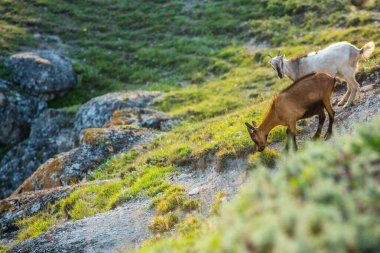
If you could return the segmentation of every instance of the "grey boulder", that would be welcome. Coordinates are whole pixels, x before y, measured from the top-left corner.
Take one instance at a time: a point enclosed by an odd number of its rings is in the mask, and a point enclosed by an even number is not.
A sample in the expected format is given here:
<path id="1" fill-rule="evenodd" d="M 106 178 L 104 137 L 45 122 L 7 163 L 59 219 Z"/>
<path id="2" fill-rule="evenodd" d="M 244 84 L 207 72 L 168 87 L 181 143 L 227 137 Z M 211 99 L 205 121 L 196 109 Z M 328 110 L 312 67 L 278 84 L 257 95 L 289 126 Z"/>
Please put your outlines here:
<path id="1" fill-rule="evenodd" d="M 15 144 L 28 136 L 30 130 L 30 126 L 33 119 L 47 107 L 47 103 L 37 98 L 26 96 L 15 90 L 11 86 L 11 84 L 3 80 L 0 80 L 0 144 L 7 146 Z"/>
<path id="2" fill-rule="evenodd" d="M 33 123 L 31 129 L 29 138 L 18 144 L 8 151 L 1 161 L 0 164 L 0 199 L 8 196 L 26 179 L 43 163 L 57 154 L 72 149 L 75 145 L 76 140 L 72 130 L 73 128 L 73 115 L 61 109 L 46 109 Z"/>
<path id="3" fill-rule="evenodd" d="M 67 58 L 50 51 L 37 51 L 35 52 L 26 52 L 15 54 L 8 58 L 4 62 L 5 66 L 11 70 L 14 82 L 25 91 L 26 91 L 32 95 L 40 97 L 46 100 L 50 100 L 70 89 L 76 84 L 76 76 L 72 67 L 71 60 Z"/>
<path id="4" fill-rule="evenodd" d="M 78 135 L 82 135 L 82 130 L 89 128 L 94 128 L 101 127 L 110 119 L 112 115 L 115 110 L 119 110 L 127 108 L 140 108 L 145 107 L 152 103 L 153 99 L 157 98 L 162 96 L 162 93 L 158 92 L 148 91 L 137 91 L 135 92 L 121 92 L 109 93 L 92 99 L 83 105 L 78 111 L 76 115 L 75 122 L 75 130 Z"/>

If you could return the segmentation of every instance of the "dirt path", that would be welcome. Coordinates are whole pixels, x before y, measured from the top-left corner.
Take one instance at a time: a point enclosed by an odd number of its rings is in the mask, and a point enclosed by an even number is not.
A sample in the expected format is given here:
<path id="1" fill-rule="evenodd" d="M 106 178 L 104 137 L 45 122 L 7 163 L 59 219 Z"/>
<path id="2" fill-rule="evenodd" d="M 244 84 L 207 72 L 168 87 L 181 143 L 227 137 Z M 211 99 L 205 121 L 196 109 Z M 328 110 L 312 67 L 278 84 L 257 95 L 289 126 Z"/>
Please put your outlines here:
<path id="1" fill-rule="evenodd" d="M 150 237 L 148 225 L 154 214 L 148 207 L 150 199 L 143 199 L 128 203 L 111 211 L 80 220 L 69 222 L 47 233 L 26 241 L 13 248 L 8 252 L 116 252 L 120 249 L 133 249 L 140 246 L 142 241 Z M 218 168 L 215 157 L 205 157 L 199 161 L 195 168 L 183 167 L 177 175 L 170 178 L 173 183 L 185 186 L 188 190 L 188 195 L 200 199 L 202 206 L 200 212 L 207 215 L 217 192 L 222 191 L 226 193 L 228 198 L 233 197 L 247 176 L 247 161 L 245 157 L 226 159 L 223 171 Z M 360 103 L 344 110 L 335 106 L 337 117 L 335 127 L 335 133 L 340 133 L 352 130 L 355 123 L 362 123 L 371 119 L 380 109 L 380 86 L 364 86 Z M 311 119 L 304 128 L 304 132 L 297 137 L 301 145 L 313 135 L 317 126 L 317 119 Z M 276 143 L 269 146 L 282 151 L 283 143 Z M 343 92 L 339 92 L 333 100 L 338 99 Z"/>

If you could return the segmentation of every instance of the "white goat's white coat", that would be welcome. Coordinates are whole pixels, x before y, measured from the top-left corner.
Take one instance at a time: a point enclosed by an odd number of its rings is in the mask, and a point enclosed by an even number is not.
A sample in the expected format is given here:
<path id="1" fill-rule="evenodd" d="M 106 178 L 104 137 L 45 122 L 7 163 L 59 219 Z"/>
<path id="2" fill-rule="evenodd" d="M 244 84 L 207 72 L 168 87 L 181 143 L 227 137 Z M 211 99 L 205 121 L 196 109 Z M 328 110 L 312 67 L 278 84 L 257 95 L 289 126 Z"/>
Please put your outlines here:
<path id="1" fill-rule="evenodd" d="M 284 56 L 277 55 L 276 57 L 272 58 L 270 62 L 273 68 L 277 71 L 280 78 L 282 78 L 285 73 L 291 80 L 295 81 L 308 74 L 315 72 L 323 72 L 345 80 L 348 84 L 346 93 L 342 100 L 338 103 L 342 106 L 345 102 L 345 107 L 350 106 L 356 94 L 359 90 L 359 84 L 355 78 L 355 73 L 357 70 L 359 60 L 367 58 L 371 55 L 374 50 L 375 46 L 373 42 L 368 42 L 363 48 L 359 49 L 353 45 L 347 42 L 340 42 L 331 45 L 328 47 L 320 51 L 310 53 L 305 56 L 288 60 L 284 59 Z"/>

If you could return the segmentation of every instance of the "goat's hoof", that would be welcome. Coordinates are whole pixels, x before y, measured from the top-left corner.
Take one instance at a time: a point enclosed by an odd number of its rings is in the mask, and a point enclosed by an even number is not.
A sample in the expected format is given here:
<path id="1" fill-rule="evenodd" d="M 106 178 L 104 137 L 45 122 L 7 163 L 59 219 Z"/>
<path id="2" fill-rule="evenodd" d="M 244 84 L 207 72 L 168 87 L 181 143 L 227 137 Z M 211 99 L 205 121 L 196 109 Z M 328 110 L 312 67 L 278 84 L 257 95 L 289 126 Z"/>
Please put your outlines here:
<path id="1" fill-rule="evenodd" d="M 353 104 L 351 103 L 346 103 L 343 107 L 344 109 L 348 108 Z"/>
<path id="2" fill-rule="evenodd" d="M 343 106 L 346 102 L 347 101 L 343 101 L 343 100 L 339 102 L 338 105 L 339 106 Z"/>
<path id="3" fill-rule="evenodd" d="M 313 136 L 312 139 L 314 141 L 321 139 L 320 138 L 320 136 Z"/>

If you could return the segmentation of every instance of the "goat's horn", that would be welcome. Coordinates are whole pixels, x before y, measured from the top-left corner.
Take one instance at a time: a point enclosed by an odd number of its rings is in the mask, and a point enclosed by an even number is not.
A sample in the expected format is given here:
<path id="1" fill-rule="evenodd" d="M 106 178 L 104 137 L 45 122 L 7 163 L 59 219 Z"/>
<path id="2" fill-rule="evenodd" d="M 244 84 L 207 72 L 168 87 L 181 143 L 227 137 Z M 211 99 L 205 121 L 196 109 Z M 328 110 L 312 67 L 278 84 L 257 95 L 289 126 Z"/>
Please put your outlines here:
<path id="1" fill-rule="evenodd" d="M 277 54 L 277 56 L 280 56 L 280 51 L 278 51 Z"/>
<path id="2" fill-rule="evenodd" d="M 269 54 L 268 54 L 263 57 L 267 57 L 274 58 Z"/>
<path id="3" fill-rule="evenodd" d="M 254 130 L 254 127 L 249 124 L 250 123 L 245 122 L 245 126 L 246 125 L 248 129 Z"/>

